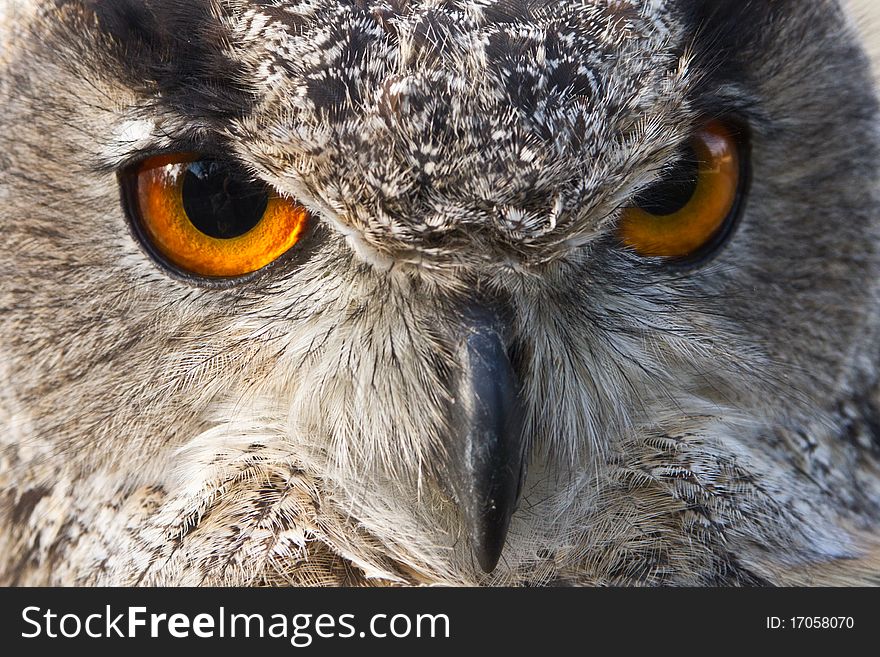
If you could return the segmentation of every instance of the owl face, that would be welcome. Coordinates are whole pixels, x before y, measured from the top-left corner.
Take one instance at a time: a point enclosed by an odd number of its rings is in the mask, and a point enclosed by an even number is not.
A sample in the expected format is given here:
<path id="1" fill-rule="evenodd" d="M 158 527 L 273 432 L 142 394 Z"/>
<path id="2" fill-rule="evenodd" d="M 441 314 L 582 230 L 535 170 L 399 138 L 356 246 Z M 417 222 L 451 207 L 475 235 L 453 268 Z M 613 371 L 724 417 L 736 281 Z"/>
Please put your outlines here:
<path id="1" fill-rule="evenodd" d="M 360 579 L 404 583 L 792 583 L 811 564 L 860 557 L 859 531 L 879 515 L 880 479 L 856 421 L 871 414 L 876 316 L 876 105 L 866 61 L 837 2 L 751 4 L 679 0 L 586 2 L 81 1 L 46 3 L 9 4 L 7 50 L 0 57 L 0 215 L 4 233 L 0 415 L 6 427 L 0 487 L 8 494 L 7 553 L 22 555 L 15 577 L 35 581 L 140 583 L 337 583 Z"/>

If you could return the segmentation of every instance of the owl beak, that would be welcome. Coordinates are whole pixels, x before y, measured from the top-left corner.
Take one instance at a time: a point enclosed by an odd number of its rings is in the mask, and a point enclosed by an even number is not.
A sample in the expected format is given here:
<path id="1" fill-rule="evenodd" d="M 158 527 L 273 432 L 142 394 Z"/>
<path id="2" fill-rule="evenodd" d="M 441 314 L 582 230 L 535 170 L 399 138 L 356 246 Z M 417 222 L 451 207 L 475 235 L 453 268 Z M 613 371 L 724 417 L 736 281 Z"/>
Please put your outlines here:
<path id="1" fill-rule="evenodd" d="M 449 446 L 452 488 L 463 514 L 477 560 L 484 571 L 489 573 L 494 570 L 501 556 L 511 519 L 520 498 L 525 471 L 523 419 L 518 378 L 508 357 L 503 336 L 504 324 L 493 311 L 474 306 L 465 313 L 465 333 L 459 347 L 459 359 L 462 366 L 453 416 L 453 439 L 457 443 Z"/>

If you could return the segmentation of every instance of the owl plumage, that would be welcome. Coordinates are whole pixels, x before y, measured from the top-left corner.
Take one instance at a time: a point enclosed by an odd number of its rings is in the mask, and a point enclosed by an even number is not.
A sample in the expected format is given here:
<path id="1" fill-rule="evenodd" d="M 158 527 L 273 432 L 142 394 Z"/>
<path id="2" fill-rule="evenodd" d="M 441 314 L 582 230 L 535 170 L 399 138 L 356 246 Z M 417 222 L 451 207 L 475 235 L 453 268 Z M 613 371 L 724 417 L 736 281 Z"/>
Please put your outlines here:
<path id="1" fill-rule="evenodd" d="M 835 1 L 544 0 L 196 0 L 0 0 L 0 221 L 4 264 L 0 276 L 0 582 L 25 585 L 490 584 L 736 585 L 877 583 L 880 570 L 880 446 L 877 339 L 880 326 L 877 101 L 868 62 L 848 13 Z M 119 181 L 144 157 L 172 151 L 220 154 L 311 212 L 307 235 L 285 257 L 241 280 L 200 279 L 165 265 L 133 229 Z M 663 176 L 707 117 L 734 120 L 748 136 L 748 184 L 737 225 L 708 258 L 686 265 L 632 252 L 617 236 L 623 208 Z M 474 432 L 478 402 L 491 392 L 506 400 L 498 431 Z M 487 512 L 487 489 L 500 501 Z"/>

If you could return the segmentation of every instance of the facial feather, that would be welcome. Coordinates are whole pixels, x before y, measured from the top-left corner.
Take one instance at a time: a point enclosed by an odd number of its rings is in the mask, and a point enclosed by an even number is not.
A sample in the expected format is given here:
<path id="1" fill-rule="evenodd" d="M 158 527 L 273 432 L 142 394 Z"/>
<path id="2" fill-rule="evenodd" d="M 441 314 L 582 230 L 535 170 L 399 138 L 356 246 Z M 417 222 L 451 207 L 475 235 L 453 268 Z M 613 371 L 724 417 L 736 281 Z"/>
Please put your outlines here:
<path id="1" fill-rule="evenodd" d="M 83 1 L 5 3 L 7 46 L 0 58 L 0 217 L 5 236 L 0 288 L 2 467 L 0 471 L 0 574 L 7 583 L 122 584 L 783 584 L 857 565 L 871 558 L 861 537 L 877 525 L 880 495 L 876 433 L 877 227 L 877 109 L 868 65 L 849 21 L 837 3 L 649 2 L 201 2 Z M 291 257 L 240 283 L 201 285 L 163 270 L 137 245 L 121 203 L 117 173 L 148 154 L 171 149 L 222 154 L 313 212 L 313 226 Z M 447 466 L 460 441 L 453 428 L 468 306 L 488 300 L 503 309 L 504 345 L 519 379 L 528 472 L 500 564 L 490 575 L 480 570 Z M 628 252 L 615 237 L 621 208 L 658 177 L 700 121 L 720 115 L 738 118 L 750 132 L 752 183 L 738 230 L 710 262 L 686 270 Z"/>

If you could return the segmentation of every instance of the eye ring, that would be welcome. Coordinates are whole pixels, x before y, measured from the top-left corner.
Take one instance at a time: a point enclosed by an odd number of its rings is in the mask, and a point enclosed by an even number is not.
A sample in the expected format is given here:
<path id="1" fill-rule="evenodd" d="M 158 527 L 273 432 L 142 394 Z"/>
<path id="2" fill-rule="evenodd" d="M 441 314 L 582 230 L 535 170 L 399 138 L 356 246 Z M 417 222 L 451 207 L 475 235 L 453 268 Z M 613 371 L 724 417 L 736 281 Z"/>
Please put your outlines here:
<path id="1" fill-rule="evenodd" d="M 208 283 L 234 282 L 253 276 L 275 262 L 298 244 L 304 236 L 309 225 L 310 214 L 302 205 L 282 197 L 229 161 L 193 153 L 179 152 L 152 156 L 122 171 L 120 176 L 123 198 L 134 235 L 154 261 L 176 277 Z"/>
<path id="2" fill-rule="evenodd" d="M 750 150 L 747 130 L 736 122 L 713 120 L 706 123 L 682 148 L 682 159 L 667 170 L 660 180 L 641 192 L 623 212 L 618 229 L 619 238 L 623 246 L 646 258 L 660 258 L 670 263 L 691 267 L 705 263 L 731 238 L 741 216 L 750 183 Z M 692 181 L 683 181 L 682 172 L 688 170 L 689 157 L 694 175 Z"/>

